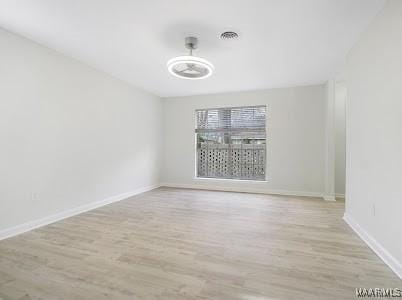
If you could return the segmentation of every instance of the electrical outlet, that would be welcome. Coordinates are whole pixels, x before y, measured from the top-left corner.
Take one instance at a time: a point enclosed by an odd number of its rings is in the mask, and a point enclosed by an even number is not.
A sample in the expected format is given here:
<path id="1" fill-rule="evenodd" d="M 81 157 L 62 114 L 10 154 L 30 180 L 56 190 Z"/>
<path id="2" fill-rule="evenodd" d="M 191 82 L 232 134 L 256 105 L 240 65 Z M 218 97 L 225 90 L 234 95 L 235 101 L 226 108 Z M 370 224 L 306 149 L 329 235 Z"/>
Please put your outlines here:
<path id="1" fill-rule="evenodd" d="M 372 206 L 372 211 L 374 217 L 376 214 L 376 207 L 374 202 Z"/>
<path id="2" fill-rule="evenodd" d="M 38 198 L 38 194 L 35 192 L 31 192 L 31 201 L 36 201 Z"/>

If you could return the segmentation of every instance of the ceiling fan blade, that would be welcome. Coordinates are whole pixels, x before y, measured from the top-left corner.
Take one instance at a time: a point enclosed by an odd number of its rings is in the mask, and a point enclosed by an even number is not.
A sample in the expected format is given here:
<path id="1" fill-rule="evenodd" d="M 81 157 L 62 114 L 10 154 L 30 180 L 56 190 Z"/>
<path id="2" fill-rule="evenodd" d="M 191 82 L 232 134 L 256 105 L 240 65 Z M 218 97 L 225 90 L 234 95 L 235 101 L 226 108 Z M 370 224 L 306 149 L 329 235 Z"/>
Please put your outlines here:
<path id="1" fill-rule="evenodd" d="M 192 70 L 198 72 L 196 73 L 200 73 L 200 74 L 205 72 L 205 69 L 201 67 L 198 67 L 194 65 L 192 68 Z"/>
<path id="2" fill-rule="evenodd" d="M 181 73 L 185 73 L 186 71 L 190 71 L 191 69 L 190 68 L 186 68 L 186 69 L 178 71 L 176 72 Z"/>

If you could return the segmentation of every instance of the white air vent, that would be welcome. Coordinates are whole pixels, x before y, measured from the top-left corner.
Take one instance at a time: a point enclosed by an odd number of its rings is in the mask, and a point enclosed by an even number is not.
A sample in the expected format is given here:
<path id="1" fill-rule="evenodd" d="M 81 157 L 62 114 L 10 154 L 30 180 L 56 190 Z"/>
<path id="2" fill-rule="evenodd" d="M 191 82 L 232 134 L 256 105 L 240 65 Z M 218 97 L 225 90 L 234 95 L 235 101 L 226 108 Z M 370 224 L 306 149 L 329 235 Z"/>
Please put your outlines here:
<path id="1" fill-rule="evenodd" d="M 239 37 L 239 36 L 236 32 L 230 31 L 226 31 L 224 32 L 220 35 L 221 40 L 222 39 L 235 39 Z"/>

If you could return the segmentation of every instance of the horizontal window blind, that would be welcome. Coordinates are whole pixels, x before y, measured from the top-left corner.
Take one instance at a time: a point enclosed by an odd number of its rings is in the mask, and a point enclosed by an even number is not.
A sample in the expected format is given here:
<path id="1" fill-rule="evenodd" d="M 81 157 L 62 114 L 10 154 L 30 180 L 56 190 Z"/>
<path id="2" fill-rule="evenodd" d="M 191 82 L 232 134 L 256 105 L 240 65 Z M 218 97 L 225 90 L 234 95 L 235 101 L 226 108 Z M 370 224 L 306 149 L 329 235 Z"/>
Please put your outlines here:
<path id="1" fill-rule="evenodd" d="M 204 178 L 217 178 L 236 179 L 259 180 L 265 180 L 266 127 L 266 106 L 250 106 L 248 107 L 238 107 L 224 108 L 202 109 L 196 110 L 196 126 L 195 130 L 197 138 L 197 176 Z"/>
<path id="2" fill-rule="evenodd" d="M 251 107 L 238 107 L 230 108 L 204 109 L 196 110 L 196 117 L 197 121 L 196 132 L 223 132 L 228 131 L 232 132 L 239 131 L 265 131 L 266 121 L 266 106 L 253 106 Z"/>

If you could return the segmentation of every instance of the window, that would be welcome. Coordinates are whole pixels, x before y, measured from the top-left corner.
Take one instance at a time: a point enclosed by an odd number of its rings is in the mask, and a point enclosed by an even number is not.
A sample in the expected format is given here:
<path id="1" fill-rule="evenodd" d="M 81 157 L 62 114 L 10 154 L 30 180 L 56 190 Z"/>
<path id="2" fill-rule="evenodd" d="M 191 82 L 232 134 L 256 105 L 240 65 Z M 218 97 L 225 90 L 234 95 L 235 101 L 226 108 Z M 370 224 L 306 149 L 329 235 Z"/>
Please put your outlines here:
<path id="1" fill-rule="evenodd" d="M 196 110 L 196 132 L 197 177 L 204 178 L 216 178 L 250 180 L 265 180 L 266 154 L 266 106 L 254 106 L 252 107 L 220 108 L 216 109 L 204 109 Z"/>

